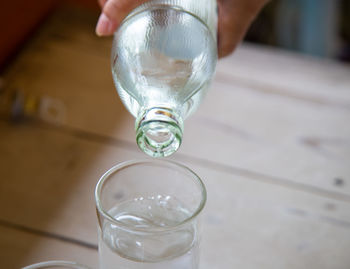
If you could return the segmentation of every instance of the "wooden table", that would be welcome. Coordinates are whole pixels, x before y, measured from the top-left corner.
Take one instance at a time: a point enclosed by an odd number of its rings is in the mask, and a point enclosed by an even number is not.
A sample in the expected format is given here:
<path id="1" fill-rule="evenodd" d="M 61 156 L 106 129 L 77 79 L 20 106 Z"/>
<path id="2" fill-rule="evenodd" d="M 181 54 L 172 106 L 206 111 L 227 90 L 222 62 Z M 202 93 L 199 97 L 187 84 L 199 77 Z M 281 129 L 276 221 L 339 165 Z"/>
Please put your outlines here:
<path id="1" fill-rule="evenodd" d="M 315 59 L 274 49 L 243 44 L 235 54 L 219 62 L 216 77 L 205 101 L 196 113 L 186 121 L 182 148 L 171 158 L 186 164 L 202 177 L 207 187 L 208 201 L 203 216 L 202 269 L 227 268 L 254 269 L 287 269 L 315 268 L 350 269 L 350 67 L 335 62 Z M 94 187 L 101 174 L 115 164 L 125 160 L 144 157 L 134 142 L 133 119 L 121 104 L 112 83 L 109 60 L 111 39 L 100 39 L 93 34 L 97 15 L 74 9 L 64 9 L 52 17 L 27 46 L 3 76 L 6 87 L 37 96 L 47 96 L 63 103 L 65 115 L 58 124 L 43 120 L 27 120 L 15 124 L 2 119 L 0 123 L 0 176 L 0 268 L 16 268 L 36 262 L 55 259 L 74 260 L 97 268 L 97 238 L 94 199 Z"/>

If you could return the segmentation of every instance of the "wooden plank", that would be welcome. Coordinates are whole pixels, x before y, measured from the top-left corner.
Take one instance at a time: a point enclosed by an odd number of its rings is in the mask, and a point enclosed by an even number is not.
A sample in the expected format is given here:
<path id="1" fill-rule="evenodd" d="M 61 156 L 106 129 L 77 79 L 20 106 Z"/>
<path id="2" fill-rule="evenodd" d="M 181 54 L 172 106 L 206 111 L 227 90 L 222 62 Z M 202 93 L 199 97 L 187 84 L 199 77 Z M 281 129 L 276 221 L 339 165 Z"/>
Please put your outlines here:
<path id="1" fill-rule="evenodd" d="M 342 65 L 308 58 L 251 46 L 242 46 L 233 56 L 219 62 L 217 77 L 204 103 L 196 114 L 186 121 L 184 143 L 179 152 L 188 157 L 196 158 L 200 156 L 205 160 L 254 173 L 260 173 L 280 184 L 296 183 L 307 191 L 312 187 L 346 195 L 350 195 L 350 168 L 345 161 L 350 157 L 349 124 L 349 95 L 347 90 L 349 83 L 349 69 Z M 73 11 L 58 14 L 8 72 L 7 76 L 10 86 L 33 94 L 49 96 L 61 100 L 65 106 L 65 116 L 64 126 L 72 127 L 91 132 L 116 138 L 129 143 L 134 143 L 133 119 L 122 105 L 116 94 L 110 74 L 109 57 L 110 39 L 100 39 L 94 36 L 93 29 L 96 18 L 92 15 L 80 15 Z M 345 184 L 336 184 L 339 180 Z"/>
<path id="2" fill-rule="evenodd" d="M 0 246 L 1 250 L 0 255 L 0 268 L 17 269 L 24 266 L 44 261 L 53 260 L 60 260 L 75 261 L 89 266 L 92 268 L 97 268 L 98 258 L 98 254 L 96 250 L 91 249 L 57 239 L 38 235 L 28 231 L 6 226 L 7 225 L 0 224 Z"/>
<path id="3" fill-rule="evenodd" d="M 24 125 L 12 126 L 7 126 L 1 123 L 1 156 L 0 173 L 2 177 L 0 191 L 0 200 L 3 204 L 1 208 L 1 218 L 16 224 L 23 224 L 31 228 L 36 228 L 48 232 L 56 232 L 56 226 L 63 228 L 63 235 L 92 244 L 96 242 L 96 222 L 94 196 L 94 188 L 100 176 L 115 163 L 125 159 L 123 154 L 114 148 L 105 145 L 99 141 L 94 142 L 91 137 L 86 137 L 86 141 L 80 142 L 80 136 L 84 137 L 84 133 L 72 133 L 73 137 L 59 132 L 60 129 L 42 130 L 37 126 Z M 113 156 L 110 160 L 106 160 L 105 155 L 114 150 L 117 156 Z M 135 156 L 142 156 L 140 152 L 135 152 Z M 79 220 L 73 226 L 73 219 Z"/>
<path id="4" fill-rule="evenodd" d="M 248 89 L 240 87 L 229 87 L 223 84 L 214 83 L 214 89 L 208 95 L 199 112 L 186 122 L 185 139 L 181 151 L 192 156 L 201 156 L 205 159 L 254 172 L 277 177 L 281 179 L 325 189 L 346 194 L 350 193 L 349 179 L 350 175 L 350 167 L 347 161 L 350 157 L 350 125 L 346 124 L 350 119 L 350 113 L 341 109 L 339 110 L 328 107 L 317 108 L 306 103 L 292 102 L 286 102 L 277 97 L 256 94 Z M 341 178 L 345 184 L 340 185 L 336 184 L 337 178 Z M 202 130 L 199 135 L 197 130 Z"/>
<path id="5" fill-rule="evenodd" d="M 94 26 L 98 16 L 78 10 L 65 9 L 61 12 L 56 14 L 31 42 L 28 47 L 6 73 L 5 78 L 7 88 L 20 90 L 25 94 L 37 96 L 47 96 L 63 102 L 65 113 L 64 124 L 105 134 L 112 134 L 115 127 L 108 124 L 117 118 L 119 127 L 129 126 L 128 130 L 133 131 L 132 124 L 123 124 L 126 118 L 128 123 L 132 122 L 132 117 L 123 107 L 114 87 L 111 74 L 109 57 L 112 38 L 98 38 L 94 33 Z"/>
<path id="6" fill-rule="evenodd" d="M 3 69 L 5 64 L 27 38 L 29 35 L 56 5 L 56 1 L 50 0 L 40 4 L 32 3 L 22 0 L 16 1 L 3 2 L 0 12 L 0 25 L 11 25 L 11 27 L 0 27 L 0 33 L 2 40 L 0 50 L 0 64 L 1 70 Z M 29 8 L 32 12 L 27 12 Z"/>
<path id="7" fill-rule="evenodd" d="M 350 245 L 350 203 L 337 200 L 283 186 L 266 183 L 262 181 L 250 180 L 249 176 L 240 176 L 218 167 L 213 167 L 186 159 L 181 156 L 177 160 L 184 162 L 202 177 L 208 189 L 208 201 L 203 217 L 202 268 L 283 268 L 347 268 L 350 262 L 348 252 Z M 93 194 L 93 190 L 99 176 L 112 165 L 121 161 L 144 156 L 131 145 L 97 136 L 93 137 L 90 133 L 67 128 L 55 128 L 38 124 L 32 124 L 12 126 L 1 122 L 0 152 L 2 161 L 0 167 L 1 174 L 4 180 L 0 181 L 0 208 L 3 218 L 8 222 L 91 244 L 96 244 L 96 223 Z"/>
<path id="8" fill-rule="evenodd" d="M 214 173 L 210 170 L 194 167 L 205 180 L 209 197 L 203 224 L 203 268 L 293 268 L 347 268 L 350 262 L 347 252 L 350 246 L 348 234 L 349 225 L 348 216 L 340 222 L 334 214 L 331 218 L 326 211 L 332 208 L 333 202 L 327 199 L 323 200 L 310 195 L 306 195 L 281 188 L 268 186 L 261 184 L 253 184 L 244 177 L 228 176 L 222 173 Z M 340 202 L 340 207 L 349 205 Z"/>
<path id="9" fill-rule="evenodd" d="M 349 113 L 327 107 L 323 108 L 307 103 L 281 99 L 277 96 L 273 97 L 259 94 L 245 87 L 229 86 L 222 83 L 215 83 L 205 102 L 197 113 L 186 123 L 185 140 L 180 152 L 193 156 L 203 156 L 208 159 L 277 177 L 345 193 L 349 193 L 349 184 L 345 184 L 342 188 L 333 185 L 334 179 L 339 177 L 347 180 L 349 173 L 349 169 L 343 162 L 349 154 L 349 126 L 342 123 L 349 121 Z M 111 85 L 107 86 L 107 82 L 111 84 L 109 71 L 102 68 L 90 69 L 78 72 L 80 63 L 85 61 L 84 66 L 90 65 L 88 59 L 100 66 L 107 66 L 107 61 L 93 55 L 86 57 L 86 53 L 79 54 L 72 50 L 57 46 L 52 61 L 56 58 L 55 65 L 42 70 L 42 78 L 35 81 L 31 80 L 32 88 L 39 94 L 44 94 L 48 89 L 51 96 L 64 100 L 66 108 L 66 125 L 116 137 L 134 143 L 133 120 L 122 106 Z M 67 70 L 65 81 L 55 74 L 55 70 Z M 67 59 L 78 59 L 67 68 Z M 20 82 L 16 83 L 19 88 L 29 84 L 26 79 L 21 87 Z M 86 77 L 93 77 L 95 71 L 97 77 L 86 82 Z M 119 119 L 116 126 L 111 125 L 115 118 Z M 234 107 L 236 113 L 226 113 Z M 210 154 L 220 148 L 218 154 Z M 102 87 L 96 95 L 96 88 Z M 198 130 L 203 130 L 199 138 Z M 230 158 L 234 155 L 240 158 Z M 68 92 L 61 89 L 70 89 Z M 322 119 L 321 125 L 318 119 Z M 205 143 L 206 147 L 201 146 Z"/>
<path id="10" fill-rule="evenodd" d="M 216 79 L 207 99 L 196 114 L 187 121 L 183 147 L 172 158 L 185 163 L 202 176 L 208 189 L 208 202 L 203 217 L 203 247 L 202 268 L 348 268 L 350 261 L 348 256 L 350 219 L 349 179 L 350 171 L 346 162 L 349 158 L 349 121 L 348 68 L 338 64 L 301 58 L 260 48 L 242 46 L 235 55 L 220 62 Z M 62 126 L 53 126 L 29 121 L 25 124 L 11 125 L 0 122 L 0 173 L 3 177 L 0 182 L 1 236 L 5 246 L 12 245 L 2 260 L 5 268 L 11 268 L 15 254 L 17 264 L 31 263 L 43 259 L 64 258 L 73 260 L 83 247 L 96 245 L 96 222 L 93 194 L 94 186 L 102 173 L 117 162 L 145 156 L 135 146 L 132 118 L 122 106 L 115 92 L 110 73 L 109 60 L 110 39 L 98 39 L 93 32 L 96 16 L 82 12 L 65 10 L 56 16 L 32 42 L 5 76 L 9 87 L 21 89 L 25 93 L 49 96 L 61 100 L 65 107 L 65 119 Z M 19 234 L 18 244 L 11 245 L 11 232 L 14 228 Z M 80 262 L 95 264 L 96 252 L 86 261 Z"/>
<path id="11" fill-rule="evenodd" d="M 256 90 L 261 91 L 265 88 L 270 88 L 271 94 L 288 96 L 293 94 L 305 98 L 320 100 L 324 102 L 332 102 L 342 104 L 349 108 L 350 95 L 348 94 L 350 82 L 350 71 L 349 64 L 340 63 L 330 59 L 314 58 L 310 56 L 263 46 L 248 44 L 244 44 L 231 56 L 221 60 L 218 66 L 217 73 L 217 80 L 223 82 L 223 81 L 236 85 L 249 85 Z"/>
<path id="12" fill-rule="evenodd" d="M 94 193 L 95 184 L 102 173 L 115 163 L 125 159 L 123 152 L 113 147 L 107 147 L 97 139 L 95 143 L 90 137 L 84 137 L 84 133 L 60 133 L 60 129 L 41 129 L 37 126 L 28 124 L 11 126 L 1 123 L 0 170 L 1 177 L 0 186 L 1 215 L 0 226 L 4 223 L 8 226 L 25 227 L 29 232 L 38 231 L 47 236 L 58 238 L 67 238 L 70 243 L 78 241 L 83 245 L 97 245 L 97 222 L 95 214 Z M 42 244 L 40 240 L 34 240 L 22 250 L 14 246 L 10 256 L 5 251 L 0 268 L 19 268 L 15 266 L 6 266 L 11 264 L 22 265 L 49 259 L 64 259 L 77 260 L 74 255 L 80 255 L 79 249 L 73 248 L 67 248 L 66 252 L 61 252 L 61 247 L 51 241 Z M 93 254 L 88 260 L 78 259 L 81 263 L 90 264 L 98 257 Z M 107 161 L 104 157 L 111 150 L 115 156 Z M 27 235 L 15 240 L 28 242 Z M 10 239 L 0 240 L 6 245 Z M 18 255 L 16 260 L 11 259 L 18 251 Z M 1 237 L 6 237 L 6 231 L 5 234 L 0 230 Z M 134 157 L 141 156 L 135 152 Z M 133 157 L 129 154 L 128 158 Z"/>

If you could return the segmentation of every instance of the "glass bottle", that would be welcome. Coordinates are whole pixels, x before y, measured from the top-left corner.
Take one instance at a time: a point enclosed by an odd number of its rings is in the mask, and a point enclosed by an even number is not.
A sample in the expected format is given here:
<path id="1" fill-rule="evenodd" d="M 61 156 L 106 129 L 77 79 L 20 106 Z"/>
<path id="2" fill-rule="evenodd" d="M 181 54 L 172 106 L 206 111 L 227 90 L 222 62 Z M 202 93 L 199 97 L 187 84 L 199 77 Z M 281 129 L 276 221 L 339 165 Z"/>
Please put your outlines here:
<path id="1" fill-rule="evenodd" d="M 146 153 L 154 157 L 162 157 L 167 156 L 175 152 L 181 144 L 183 133 L 183 122 L 200 104 L 214 74 L 217 60 L 216 30 L 217 26 L 217 11 L 216 0 L 154 0 L 145 3 L 134 10 L 127 16 L 114 36 L 111 61 L 113 78 L 118 92 L 122 101 L 131 114 L 135 117 L 136 140 L 139 147 Z"/>

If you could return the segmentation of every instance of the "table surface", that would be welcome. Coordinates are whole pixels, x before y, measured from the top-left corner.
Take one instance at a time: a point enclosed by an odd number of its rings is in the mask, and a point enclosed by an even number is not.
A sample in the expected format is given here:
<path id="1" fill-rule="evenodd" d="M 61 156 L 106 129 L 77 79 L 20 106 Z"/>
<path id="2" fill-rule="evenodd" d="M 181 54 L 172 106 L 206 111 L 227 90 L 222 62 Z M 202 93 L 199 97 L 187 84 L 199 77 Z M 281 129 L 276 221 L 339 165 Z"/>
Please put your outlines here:
<path id="1" fill-rule="evenodd" d="M 216 76 L 207 97 L 197 112 L 185 122 L 184 140 L 180 150 L 170 158 L 186 164 L 201 176 L 207 188 L 208 200 L 202 219 L 203 229 L 201 269 L 239 268 L 244 269 L 317 268 L 350 269 L 350 69 L 348 65 L 312 58 L 274 49 L 243 44 L 235 54 L 218 62 Z M 28 119 L 14 124 L 2 118 L 0 122 L 0 211 L 0 268 L 16 268 L 36 262 L 55 259 L 74 260 L 96 268 L 98 263 L 96 221 L 93 195 L 95 184 L 104 171 L 120 161 L 144 157 L 134 142 L 134 120 L 122 105 L 113 86 L 110 69 L 110 38 L 97 38 L 94 34 L 96 14 L 74 9 L 63 9 L 52 16 L 28 44 L 2 77 L 6 88 L 17 89 L 28 95 L 42 97 L 46 100 L 58 100 L 64 110 L 64 117 L 57 119 Z"/>

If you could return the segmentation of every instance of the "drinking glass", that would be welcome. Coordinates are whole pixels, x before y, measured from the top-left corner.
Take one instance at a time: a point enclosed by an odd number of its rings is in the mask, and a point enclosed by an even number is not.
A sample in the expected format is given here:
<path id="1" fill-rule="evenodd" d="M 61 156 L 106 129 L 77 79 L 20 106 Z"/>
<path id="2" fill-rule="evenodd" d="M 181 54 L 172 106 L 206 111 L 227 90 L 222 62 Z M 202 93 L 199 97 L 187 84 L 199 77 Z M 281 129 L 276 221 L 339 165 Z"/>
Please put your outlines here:
<path id="1" fill-rule="evenodd" d="M 194 269 L 199 267 L 199 250 L 200 238 L 198 217 L 205 204 L 206 194 L 205 186 L 199 177 L 192 171 L 183 165 L 171 161 L 159 160 L 141 160 L 126 162 L 116 165 L 104 174 L 96 186 L 95 195 L 98 219 L 99 249 L 99 255 L 100 269 L 112 269 L 116 268 L 123 269 L 180 269 Z"/>

